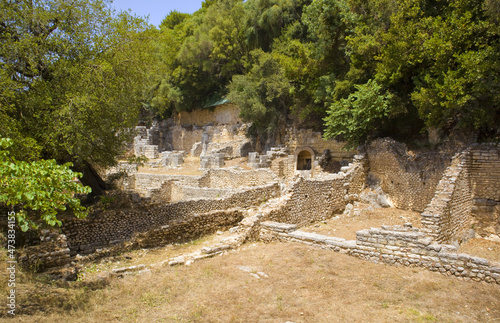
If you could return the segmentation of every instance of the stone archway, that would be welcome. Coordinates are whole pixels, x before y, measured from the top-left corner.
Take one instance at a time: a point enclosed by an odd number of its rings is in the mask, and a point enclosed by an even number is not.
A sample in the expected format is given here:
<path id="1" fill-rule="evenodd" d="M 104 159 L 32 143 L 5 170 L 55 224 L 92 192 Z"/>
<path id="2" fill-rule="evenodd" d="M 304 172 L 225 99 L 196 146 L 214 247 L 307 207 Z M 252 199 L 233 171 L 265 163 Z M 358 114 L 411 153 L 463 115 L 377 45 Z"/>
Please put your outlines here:
<path id="1" fill-rule="evenodd" d="M 315 159 L 315 154 L 313 150 L 309 147 L 304 147 L 297 149 L 297 150 L 295 154 L 296 156 L 296 170 L 312 170 L 312 166 Z"/>

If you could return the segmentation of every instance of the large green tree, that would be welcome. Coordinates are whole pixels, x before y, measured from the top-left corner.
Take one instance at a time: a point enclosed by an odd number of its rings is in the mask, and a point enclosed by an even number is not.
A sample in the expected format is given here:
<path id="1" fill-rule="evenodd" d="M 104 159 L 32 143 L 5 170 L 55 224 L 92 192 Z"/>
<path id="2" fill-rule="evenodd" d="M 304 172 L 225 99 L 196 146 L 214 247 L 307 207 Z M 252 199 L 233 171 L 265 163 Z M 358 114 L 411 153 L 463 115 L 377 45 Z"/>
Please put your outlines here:
<path id="1" fill-rule="evenodd" d="M 407 139 L 417 136 L 422 130 L 437 129 L 446 135 L 459 129 L 478 133 L 489 139 L 499 136 L 500 112 L 499 98 L 500 88 L 500 41 L 498 23 L 498 8 L 493 1 L 478 1 L 455 0 L 451 1 L 413 0 L 397 2 L 387 1 L 385 6 L 378 6 L 370 0 L 352 0 L 352 9 L 357 15 L 357 22 L 353 34 L 349 36 L 347 48 L 350 60 L 350 68 L 344 79 L 336 82 L 334 99 L 329 103 L 329 114 L 327 118 L 327 137 L 335 136 L 338 128 L 343 122 L 339 116 L 346 116 L 341 110 L 353 112 L 361 105 L 354 98 L 364 96 L 361 85 L 372 79 L 380 86 L 379 93 L 391 93 L 392 97 L 383 110 L 387 112 L 381 120 L 359 134 L 352 144 L 360 143 L 373 135 L 392 135 Z M 380 115 L 369 114 L 370 119 L 380 118 Z M 350 101 L 341 101 L 349 96 Z"/>
<path id="2" fill-rule="evenodd" d="M 13 157 L 20 160 L 55 159 L 59 162 L 73 162 L 75 170 L 85 172 L 82 181 L 91 186 L 97 194 L 101 185 L 91 167 L 111 165 L 129 137 L 128 129 L 136 123 L 144 92 L 142 87 L 149 82 L 149 66 L 153 59 L 151 46 L 154 33 L 143 20 L 124 13 L 115 16 L 106 1 L 94 0 L 35 0 L 11 1 L 1 0 L 0 5 L 0 37 L 2 44 L 0 51 L 0 82 L 2 86 L 0 102 L 0 136 L 12 138 L 14 142 Z"/>

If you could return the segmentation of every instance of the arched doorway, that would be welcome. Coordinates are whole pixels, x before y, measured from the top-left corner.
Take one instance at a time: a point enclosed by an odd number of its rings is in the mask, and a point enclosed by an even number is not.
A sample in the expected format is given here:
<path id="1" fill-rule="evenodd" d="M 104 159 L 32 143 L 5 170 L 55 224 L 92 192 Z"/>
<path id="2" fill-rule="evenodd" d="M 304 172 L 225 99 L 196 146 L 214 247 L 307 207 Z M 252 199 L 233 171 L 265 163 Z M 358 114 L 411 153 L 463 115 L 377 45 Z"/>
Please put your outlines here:
<path id="1" fill-rule="evenodd" d="M 297 170 L 311 170 L 312 158 L 311 154 L 308 151 L 304 150 L 300 152 L 297 157 Z"/>

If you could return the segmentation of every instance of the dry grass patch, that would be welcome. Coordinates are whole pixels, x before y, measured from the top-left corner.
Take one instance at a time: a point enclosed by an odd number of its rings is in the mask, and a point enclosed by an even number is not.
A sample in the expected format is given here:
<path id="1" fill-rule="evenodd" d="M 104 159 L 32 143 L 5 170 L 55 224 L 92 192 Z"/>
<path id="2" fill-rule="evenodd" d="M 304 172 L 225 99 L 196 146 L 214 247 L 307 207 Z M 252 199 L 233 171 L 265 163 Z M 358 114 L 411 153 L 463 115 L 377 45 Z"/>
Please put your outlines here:
<path id="1" fill-rule="evenodd" d="M 421 215 L 417 212 L 409 211 L 392 208 L 374 208 L 362 203 L 359 208 L 360 212 L 359 216 L 354 216 L 346 217 L 341 214 L 325 221 L 318 222 L 300 229 L 304 231 L 338 237 L 351 240 L 355 240 L 357 231 L 373 227 L 377 228 L 383 225 L 402 225 L 409 222 L 415 227 L 420 227 Z"/>
<path id="2" fill-rule="evenodd" d="M 295 243 L 256 243 L 228 253 L 224 256 L 200 261 L 188 266 L 158 268 L 147 274 L 115 279 L 105 288 L 95 291 L 88 289 L 83 292 L 86 297 L 77 308 L 66 309 L 60 308 L 33 315 L 24 315 L 16 317 L 21 322 L 226 322 L 336 322 L 357 321 L 372 322 L 407 321 L 492 322 L 500 320 L 499 304 L 500 287 L 496 285 L 461 281 L 420 269 L 376 264 L 326 250 Z M 268 278 L 255 278 L 260 273 L 268 274 Z M 250 272 L 242 270 L 238 266 L 250 267 Z"/>
<path id="3" fill-rule="evenodd" d="M 491 261 L 500 262 L 500 242 L 493 241 L 482 238 L 473 238 L 468 241 L 460 246 L 460 252 L 469 254 L 485 258 Z"/>

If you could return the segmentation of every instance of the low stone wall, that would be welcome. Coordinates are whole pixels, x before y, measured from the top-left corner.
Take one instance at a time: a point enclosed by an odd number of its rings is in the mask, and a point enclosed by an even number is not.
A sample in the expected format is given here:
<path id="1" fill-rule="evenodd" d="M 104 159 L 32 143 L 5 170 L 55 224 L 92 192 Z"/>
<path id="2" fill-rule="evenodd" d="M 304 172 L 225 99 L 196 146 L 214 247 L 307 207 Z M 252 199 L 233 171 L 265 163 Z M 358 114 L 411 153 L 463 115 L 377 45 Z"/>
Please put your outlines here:
<path id="1" fill-rule="evenodd" d="M 179 175 L 156 174 L 152 173 L 134 173 L 134 190 L 142 196 L 149 197 L 151 190 L 160 188 L 165 181 L 175 181 L 182 182 L 184 185 L 197 187 L 201 176 Z"/>
<path id="2" fill-rule="evenodd" d="M 159 205 L 143 206 L 139 209 L 135 208 L 129 208 L 119 211 L 111 210 L 89 215 L 86 219 L 66 221 L 61 228 L 68 239 L 68 246 L 73 254 L 86 254 L 91 253 L 98 249 L 114 245 L 130 239 L 136 233 L 142 233 L 155 228 L 159 228 L 176 220 L 188 218 L 196 214 L 202 214 L 219 210 L 226 210 L 238 207 L 242 208 L 259 205 L 267 199 L 279 196 L 280 190 L 278 183 L 264 186 L 259 186 L 244 190 L 225 198 L 186 201 L 165 205 Z"/>
<path id="3" fill-rule="evenodd" d="M 68 247 L 66 236 L 55 233 L 49 233 L 51 234 L 41 236 L 41 243 L 38 245 L 28 247 L 21 249 L 18 256 L 18 260 L 21 266 L 31 271 L 37 272 L 41 272 L 49 268 L 60 267 L 67 265 L 71 262 L 70 251 Z"/>
<path id="4" fill-rule="evenodd" d="M 256 186 L 265 185 L 277 181 L 277 178 L 275 174 L 268 170 L 262 169 L 249 171 L 245 170 L 227 169 L 213 169 L 204 173 L 199 180 L 199 186 L 209 188 L 238 188 Z"/>
<path id="5" fill-rule="evenodd" d="M 466 151 L 454 157 L 451 167 L 448 167 L 438 185 L 433 199 L 421 215 L 423 230 L 430 236 L 438 242 L 443 243 L 450 243 L 455 242 L 460 243 L 468 238 L 472 223 L 471 211 L 472 209 L 472 189 L 470 184 L 469 169 L 470 152 Z"/>
<path id="6" fill-rule="evenodd" d="M 436 271 L 450 276 L 452 275 L 466 279 L 471 279 L 475 281 L 483 281 L 500 284 L 500 263 L 489 262 L 488 260 L 461 253 L 457 253 L 457 249 L 451 245 L 440 244 L 431 242 L 433 239 L 416 228 L 396 226 L 382 226 L 381 230 L 375 228 L 359 231 L 356 233 L 356 247 L 349 251 L 351 255 L 377 262 L 383 262 L 391 264 L 400 264 L 408 266 L 415 266 L 424 267 L 432 271 Z"/>
<path id="7" fill-rule="evenodd" d="M 162 246 L 169 243 L 177 243 L 195 240 L 201 236 L 214 233 L 218 230 L 231 227 L 237 225 L 244 217 L 244 213 L 239 209 L 229 209 L 231 210 L 214 211 L 201 214 L 195 214 L 189 217 L 173 221 L 167 225 L 144 232 L 136 234 L 130 242 L 137 243 L 138 247 L 143 248 L 155 247 Z"/>
<path id="8" fill-rule="evenodd" d="M 409 225 L 401 226 L 385 226 L 357 231 L 355 240 L 347 240 L 340 238 L 299 231 L 295 225 L 270 222 L 262 222 L 259 237 L 261 241 L 268 242 L 275 240 L 301 242 L 325 248 L 375 262 L 381 262 L 394 265 L 399 265 L 421 267 L 450 276 L 455 276 L 465 280 L 482 281 L 500 284 L 500 263 L 491 262 L 486 259 L 458 252 L 454 246 L 433 242 L 433 239 L 417 228 L 413 228 Z"/>

